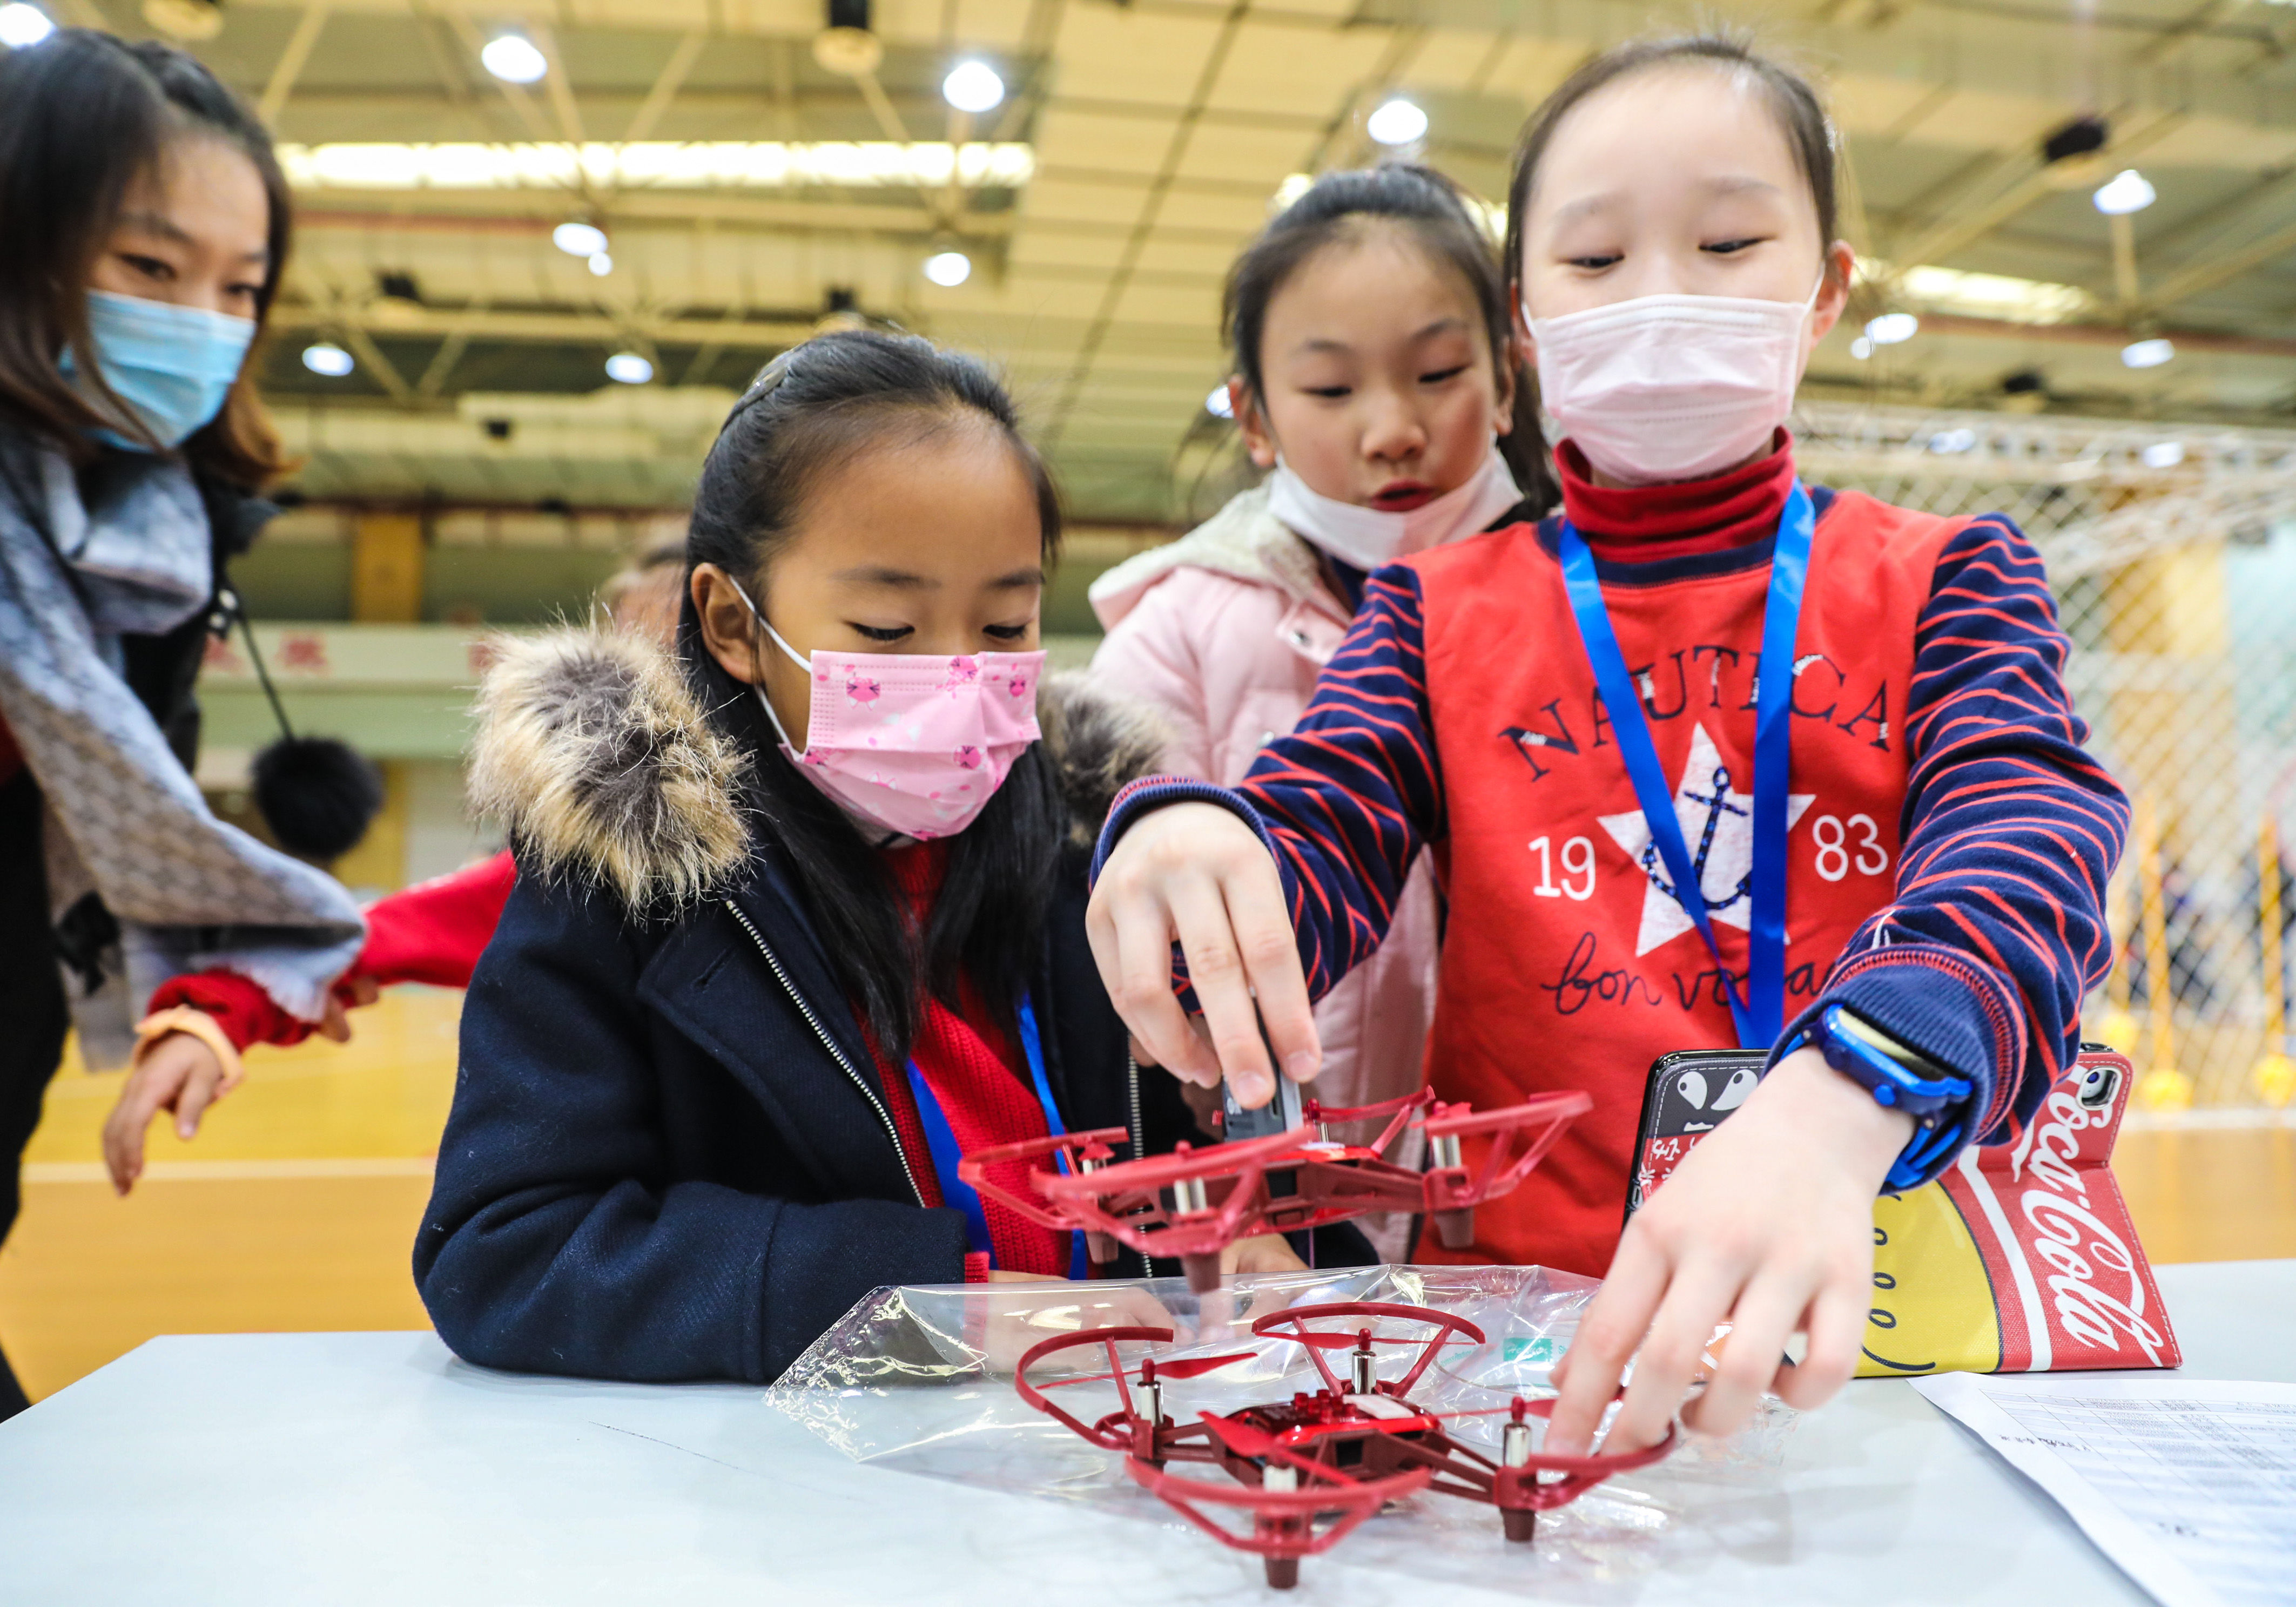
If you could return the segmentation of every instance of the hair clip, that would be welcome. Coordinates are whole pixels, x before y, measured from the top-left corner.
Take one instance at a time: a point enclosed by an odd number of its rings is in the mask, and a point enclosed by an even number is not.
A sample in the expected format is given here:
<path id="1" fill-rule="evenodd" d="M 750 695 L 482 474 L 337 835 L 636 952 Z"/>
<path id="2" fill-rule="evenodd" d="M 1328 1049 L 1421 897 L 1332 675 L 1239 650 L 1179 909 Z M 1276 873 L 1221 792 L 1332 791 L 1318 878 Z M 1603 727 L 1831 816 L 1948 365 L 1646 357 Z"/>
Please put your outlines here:
<path id="1" fill-rule="evenodd" d="M 761 369 L 727 414 L 720 433 L 747 409 L 772 393 L 788 377 L 794 351 L 793 348 L 776 356 Z"/>

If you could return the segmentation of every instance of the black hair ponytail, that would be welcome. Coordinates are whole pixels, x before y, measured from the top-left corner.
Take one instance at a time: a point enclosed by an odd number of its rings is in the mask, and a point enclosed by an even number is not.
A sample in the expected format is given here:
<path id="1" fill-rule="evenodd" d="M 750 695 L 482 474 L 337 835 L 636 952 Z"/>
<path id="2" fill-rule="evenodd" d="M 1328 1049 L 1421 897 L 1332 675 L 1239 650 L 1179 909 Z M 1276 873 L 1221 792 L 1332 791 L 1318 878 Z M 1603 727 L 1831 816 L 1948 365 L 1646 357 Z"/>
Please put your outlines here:
<path id="1" fill-rule="evenodd" d="M 925 931 L 915 931 L 881 857 L 840 810 L 783 758 L 753 686 L 730 676 L 706 649 L 688 584 L 681 608 L 676 651 L 712 723 L 755 755 L 747 802 L 778 847 L 834 970 L 882 1056 L 896 1065 L 908 1058 L 928 994 L 953 1004 L 966 980 L 1009 1029 L 1038 953 L 1069 821 L 1051 764 L 1036 743 L 1022 754 L 980 816 L 950 840 L 947 873 Z M 1045 560 L 1056 555 L 1062 527 L 1055 488 L 1040 458 L 1021 436 L 1012 400 L 982 364 L 917 338 L 850 330 L 822 335 L 774 359 L 735 406 L 703 465 L 686 543 L 686 570 L 711 562 L 738 579 L 761 608 L 767 604 L 772 561 L 793 537 L 807 500 L 826 472 L 874 447 L 915 440 L 959 423 L 991 423 L 1035 484 Z"/>

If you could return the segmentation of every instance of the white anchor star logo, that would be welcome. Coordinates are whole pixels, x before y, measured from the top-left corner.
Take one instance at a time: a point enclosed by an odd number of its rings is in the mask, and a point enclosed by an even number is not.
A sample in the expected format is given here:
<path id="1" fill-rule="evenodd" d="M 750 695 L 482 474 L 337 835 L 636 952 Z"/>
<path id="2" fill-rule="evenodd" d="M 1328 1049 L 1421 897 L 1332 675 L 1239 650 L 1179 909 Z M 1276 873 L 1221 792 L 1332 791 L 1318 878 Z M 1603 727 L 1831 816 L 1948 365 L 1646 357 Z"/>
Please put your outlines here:
<path id="1" fill-rule="evenodd" d="M 1751 927 L 1751 792 L 1739 791 L 1702 724 L 1695 727 L 1686 766 L 1673 798 L 1676 816 L 1712 922 L 1747 930 Z M 1638 957 L 1695 927 L 1675 893 L 1644 816 L 1638 810 L 1599 817 L 1601 824 L 1620 848 L 1644 869 L 1647 881 L 1636 953 Z M 1789 794 L 1787 814 L 1789 832 L 1813 801 L 1815 794 Z"/>

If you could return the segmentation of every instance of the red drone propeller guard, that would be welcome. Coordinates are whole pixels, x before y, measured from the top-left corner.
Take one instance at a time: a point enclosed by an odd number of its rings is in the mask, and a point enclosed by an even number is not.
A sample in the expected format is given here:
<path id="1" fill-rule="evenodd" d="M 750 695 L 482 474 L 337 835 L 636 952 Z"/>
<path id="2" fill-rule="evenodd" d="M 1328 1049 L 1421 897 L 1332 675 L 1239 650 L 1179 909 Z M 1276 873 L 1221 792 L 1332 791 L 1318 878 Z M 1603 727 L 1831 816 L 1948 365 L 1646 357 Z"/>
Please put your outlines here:
<path id="1" fill-rule="evenodd" d="M 1538 1095 L 1519 1105 L 1495 1111 L 1475 1113 L 1464 1106 L 1437 1105 L 1423 1124 L 1429 1139 L 1495 1134 L 1478 1176 L 1469 1178 L 1464 1168 L 1430 1168 L 1425 1184 L 1429 1212 L 1464 1209 L 1509 1192 L 1522 1180 L 1553 1146 L 1569 1123 L 1592 1108 L 1591 1095 L 1576 1090 Z M 1505 1159 L 1516 1136 L 1528 1131 L 1521 1152 L 1510 1161 Z"/>
<path id="2" fill-rule="evenodd" d="M 1678 1440 L 1679 1425 L 1670 1421 L 1665 1438 L 1652 1446 L 1631 1452 L 1590 1454 L 1576 1456 L 1534 1454 L 1522 1467 L 1499 1467 L 1495 1480 L 1494 1499 L 1499 1506 L 1546 1511 L 1562 1506 L 1611 1476 L 1651 1465 L 1672 1453 Z M 1548 1398 L 1526 1403 L 1526 1414 L 1549 1419 L 1555 1401 Z M 1543 1480 L 1540 1474 L 1561 1474 L 1559 1479 Z"/>
<path id="3" fill-rule="evenodd" d="M 1385 1390 L 1399 1398 L 1406 1398 L 1439 1349 L 1446 1333 L 1456 1332 L 1480 1345 L 1488 1341 L 1482 1329 L 1466 1319 L 1438 1309 L 1385 1302 L 1337 1302 L 1272 1313 L 1253 1322 L 1252 1333 L 1301 1343 L 1331 1389 L 1344 1392 L 1344 1388 L 1319 1354 L 1323 1347 L 1314 1342 L 1302 1324 L 1308 1320 L 1355 1316 L 1398 1319 L 1428 1324 L 1438 1330 L 1425 1340 L 1425 1349 L 1406 1376 Z M 1298 1331 L 1291 1334 L 1282 1332 L 1287 1325 Z"/>
<path id="4" fill-rule="evenodd" d="M 1386 1128 L 1365 1146 L 1382 1154 L 1407 1127 L 1413 1114 L 1435 1103 L 1433 1090 L 1423 1087 L 1415 1093 L 1359 1107 L 1329 1107 L 1311 1098 L 1303 1106 L 1303 1121 L 1320 1129 L 1325 1124 L 1374 1119 L 1383 1116 L 1391 1118 Z"/>
<path id="5" fill-rule="evenodd" d="M 1116 1353 L 1116 1344 L 1128 1341 L 1168 1342 L 1175 1337 L 1173 1329 L 1142 1326 L 1112 1326 L 1081 1330 L 1040 1341 L 1023 1354 L 1015 1370 L 1014 1387 L 1023 1402 L 1055 1419 L 1088 1441 L 1110 1450 L 1129 1450 L 1130 1439 L 1113 1440 L 1046 1398 L 1027 1376 L 1029 1368 L 1047 1355 L 1085 1345 L 1104 1345 L 1127 1418 L 1134 1414 L 1132 1398 L 1126 1379 L 1126 1371 Z"/>
<path id="6" fill-rule="evenodd" d="M 1584 1092 L 1553 1093 L 1488 1113 L 1441 1104 L 1423 1091 L 1381 1104 L 1316 1112 L 1324 1120 L 1390 1114 L 1392 1120 L 1378 1144 L 1385 1146 L 1419 1110 L 1430 1139 L 1489 1134 L 1493 1137 L 1479 1168 L 1437 1167 L 1421 1175 L 1383 1160 L 1374 1147 L 1326 1145 L 1308 1126 L 1253 1140 L 1181 1148 L 1169 1154 L 1087 1167 L 1087 1150 L 1105 1153 L 1128 1135 L 1114 1128 L 994 1146 L 961 1160 L 961 1179 L 1041 1226 L 1103 1234 L 1144 1254 L 1189 1260 L 1191 1278 L 1217 1275 L 1209 1260 L 1238 1239 L 1270 1231 L 1300 1231 L 1385 1209 L 1448 1216 L 1513 1190 L 1553 1145 L 1563 1127 L 1593 1103 Z M 1017 1193 L 988 1178 L 988 1167 L 1013 1160 L 1031 1162 L 1027 1193 Z M 1167 1202 L 1166 1193 L 1185 1182 L 1204 1184 L 1204 1207 L 1187 1210 Z M 1264 1185 L 1270 1170 L 1292 1174 L 1293 1192 L 1278 1198 Z M 1041 1162 L 1055 1156 L 1065 1170 L 1047 1170 Z"/>
<path id="7" fill-rule="evenodd" d="M 1286 1464 L 1316 1469 L 1323 1477 L 1312 1482 L 1304 1475 L 1297 1491 L 1269 1491 L 1254 1486 L 1227 1485 L 1164 1472 L 1132 1457 L 1124 1464 L 1131 1478 L 1210 1537 L 1233 1548 L 1265 1557 L 1296 1558 L 1324 1552 L 1389 1503 L 1420 1492 L 1432 1481 L 1437 1470 L 1420 1466 L 1382 1480 L 1361 1481 L 1331 1477 L 1332 1471 L 1286 1455 Z M 1199 1510 L 1199 1504 L 1246 1510 L 1255 1520 L 1252 1531 L 1244 1535 L 1218 1523 Z M 1334 1522 L 1318 1533 L 1312 1525 L 1318 1514 L 1337 1513 Z M 1264 1520 L 1294 1520 L 1279 1527 Z"/>

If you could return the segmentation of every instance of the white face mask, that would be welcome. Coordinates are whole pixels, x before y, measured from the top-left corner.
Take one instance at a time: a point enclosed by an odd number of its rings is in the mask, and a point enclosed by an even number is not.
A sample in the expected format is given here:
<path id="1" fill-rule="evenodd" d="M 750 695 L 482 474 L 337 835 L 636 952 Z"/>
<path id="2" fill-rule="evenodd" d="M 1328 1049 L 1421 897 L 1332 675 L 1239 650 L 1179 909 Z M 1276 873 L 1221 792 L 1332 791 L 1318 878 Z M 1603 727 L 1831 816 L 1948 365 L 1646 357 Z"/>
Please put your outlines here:
<path id="1" fill-rule="evenodd" d="M 1313 490 L 1281 457 L 1270 480 L 1270 512 L 1283 524 L 1316 546 L 1356 568 L 1367 570 L 1481 529 L 1521 500 L 1521 491 L 1495 446 L 1477 473 L 1464 484 L 1407 512 L 1391 512 L 1332 499 Z"/>
<path id="2" fill-rule="evenodd" d="M 1803 303 L 1686 294 L 1650 295 L 1543 320 L 1523 314 L 1535 344 L 1541 406 L 1554 422 L 1556 436 L 1572 441 L 1595 467 L 1632 485 L 1708 477 L 1752 456 L 1767 443 L 1790 411 L 1800 370 L 1803 332 L 1823 275 Z"/>

